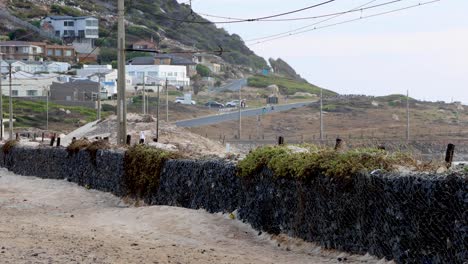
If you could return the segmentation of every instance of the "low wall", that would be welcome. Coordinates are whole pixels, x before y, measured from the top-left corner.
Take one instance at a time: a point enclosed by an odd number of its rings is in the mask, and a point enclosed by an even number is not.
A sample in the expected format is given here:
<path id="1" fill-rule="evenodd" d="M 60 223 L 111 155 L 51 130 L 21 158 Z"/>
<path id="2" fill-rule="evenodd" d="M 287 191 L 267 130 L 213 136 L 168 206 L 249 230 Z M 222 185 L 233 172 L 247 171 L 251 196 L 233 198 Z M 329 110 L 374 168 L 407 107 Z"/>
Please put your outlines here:
<path id="1" fill-rule="evenodd" d="M 398 263 L 463 263 L 468 257 L 468 190 L 467 177 L 463 175 L 438 176 L 425 174 L 406 176 L 389 174 L 357 175 L 346 181 L 318 175 L 308 182 L 273 177 L 272 172 L 267 169 L 249 178 L 238 178 L 234 164 L 224 161 L 171 160 L 166 163 L 161 173 L 159 190 L 145 197 L 146 202 L 153 205 L 169 205 L 196 209 L 203 208 L 210 212 L 231 212 L 238 209 L 238 217 L 258 230 L 274 233 L 283 233 L 309 241 L 317 242 L 327 248 L 333 248 L 356 253 L 366 253 L 394 260 Z M 123 180 L 125 176 L 124 151 L 98 151 L 94 160 L 85 150 L 71 155 L 63 148 L 48 148 L 14 147 L 7 155 L 0 151 L 0 165 L 18 174 L 36 176 L 43 178 L 64 179 L 92 188 L 113 193 L 119 196 L 124 196 L 128 193 Z"/>

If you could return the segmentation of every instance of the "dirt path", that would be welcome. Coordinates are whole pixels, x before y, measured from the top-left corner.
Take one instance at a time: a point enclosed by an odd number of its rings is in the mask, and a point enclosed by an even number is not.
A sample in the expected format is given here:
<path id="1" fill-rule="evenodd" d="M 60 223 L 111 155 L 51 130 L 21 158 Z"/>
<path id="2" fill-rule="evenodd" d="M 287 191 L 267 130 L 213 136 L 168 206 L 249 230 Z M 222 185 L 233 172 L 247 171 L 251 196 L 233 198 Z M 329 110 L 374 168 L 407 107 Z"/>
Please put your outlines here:
<path id="1" fill-rule="evenodd" d="M 386 263 L 367 256 L 359 256 L 323 250 L 309 243 L 282 237 L 272 239 L 269 235 L 261 234 L 241 222 L 220 214 L 209 214 L 202 210 L 192 210 L 163 206 L 141 207 L 129 207 L 118 198 L 109 194 L 83 188 L 65 181 L 44 180 L 33 177 L 19 176 L 0 168 L 0 263 L 7 263 L 240 263 Z"/>

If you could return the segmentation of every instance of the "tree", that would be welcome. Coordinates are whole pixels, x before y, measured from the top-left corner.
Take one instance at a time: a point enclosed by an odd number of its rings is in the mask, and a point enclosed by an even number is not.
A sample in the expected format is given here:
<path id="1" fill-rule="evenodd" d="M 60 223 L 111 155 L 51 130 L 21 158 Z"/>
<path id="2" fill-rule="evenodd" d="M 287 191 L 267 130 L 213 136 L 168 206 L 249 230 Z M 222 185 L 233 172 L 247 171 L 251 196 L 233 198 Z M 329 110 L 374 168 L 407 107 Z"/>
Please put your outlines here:
<path id="1" fill-rule="evenodd" d="M 209 77 L 211 74 L 211 70 L 207 67 L 201 64 L 199 64 L 196 66 L 196 70 L 199 75 L 203 77 Z"/>

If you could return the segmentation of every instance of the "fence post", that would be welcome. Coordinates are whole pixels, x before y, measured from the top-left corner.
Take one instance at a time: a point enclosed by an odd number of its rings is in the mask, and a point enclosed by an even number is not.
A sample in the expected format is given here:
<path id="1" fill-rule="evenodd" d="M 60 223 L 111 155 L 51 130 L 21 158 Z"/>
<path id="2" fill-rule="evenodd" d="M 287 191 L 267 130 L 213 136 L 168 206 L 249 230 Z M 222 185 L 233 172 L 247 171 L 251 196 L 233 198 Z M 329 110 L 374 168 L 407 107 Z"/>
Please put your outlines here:
<path id="1" fill-rule="evenodd" d="M 20 140 L 19 139 L 19 135 L 20 134 L 16 133 L 16 141 Z"/>
<path id="2" fill-rule="evenodd" d="M 131 135 L 128 134 L 126 140 L 126 145 L 130 145 L 131 143 Z M 158 140 L 154 141 L 157 142 L 157 141 Z"/>
<path id="3" fill-rule="evenodd" d="M 50 144 L 51 148 L 54 144 L 55 142 L 55 136 L 54 134 L 51 138 Z"/>
<path id="4" fill-rule="evenodd" d="M 59 147 L 60 146 L 61 138 L 59 137 L 57 138 L 57 142 L 56 146 Z"/>
<path id="5" fill-rule="evenodd" d="M 278 139 L 278 145 L 284 145 L 284 137 L 283 136 L 279 136 Z"/>
<path id="6" fill-rule="evenodd" d="M 343 143 L 342 139 L 338 138 L 336 139 L 335 150 L 340 150 L 342 147 Z"/>
<path id="7" fill-rule="evenodd" d="M 448 169 L 449 168 L 450 168 L 452 164 L 454 155 L 455 145 L 450 143 L 449 145 L 448 143 L 446 154 L 445 161 Z"/>

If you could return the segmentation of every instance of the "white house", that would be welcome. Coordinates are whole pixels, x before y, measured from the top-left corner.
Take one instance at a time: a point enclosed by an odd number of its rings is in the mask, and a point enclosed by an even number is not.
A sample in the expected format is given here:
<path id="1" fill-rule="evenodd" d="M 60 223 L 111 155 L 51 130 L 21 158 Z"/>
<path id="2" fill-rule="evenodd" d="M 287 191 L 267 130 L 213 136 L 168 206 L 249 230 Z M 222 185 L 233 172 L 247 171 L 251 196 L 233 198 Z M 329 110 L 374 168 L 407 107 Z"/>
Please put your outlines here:
<path id="1" fill-rule="evenodd" d="M 11 63 L 13 71 L 20 71 L 34 74 L 35 73 L 50 73 L 65 72 L 69 70 L 71 66 L 69 63 L 61 62 L 54 62 L 32 61 L 1 61 L 2 71 L 4 73 L 9 72 L 8 68 Z"/>
<path id="2" fill-rule="evenodd" d="M 83 65 L 83 67 L 82 69 L 78 69 L 76 75 L 80 77 L 87 77 L 93 75 L 97 73 L 107 73 L 110 71 L 112 71 L 112 66 L 110 65 Z"/>
<path id="3" fill-rule="evenodd" d="M 105 91 L 108 96 L 109 97 L 110 97 L 117 94 L 117 89 L 118 71 L 114 69 L 112 69 L 105 72 L 98 72 L 88 76 L 88 79 L 92 81 L 98 82 L 102 85 L 101 86 Z M 126 90 L 131 90 L 132 84 L 132 79 L 127 73 L 126 75 Z"/>
<path id="4" fill-rule="evenodd" d="M 135 85 L 143 83 L 143 78 L 147 79 L 146 80 L 145 84 L 163 84 L 167 78 L 169 85 L 178 86 L 190 86 L 190 79 L 187 75 L 187 69 L 185 66 L 171 65 L 126 65 L 126 71 L 132 79 L 132 85 Z"/>
<path id="5" fill-rule="evenodd" d="M 52 83 L 58 81 L 58 75 L 50 74 L 33 74 L 25 72 L 20 71 L 12 73 L 12 97 L 27 97 L 46 96 L 47 91 Z M 2 94 L 6 96 L 10 96 L 9 89 L 9 76 L 5 75 L 2 79 Z"/>
<path id="6" fill-rule="evenodd" d="M 95 40 L 99 38 L 99 26 L 98 19 L 90 16 L 79 17 L 63 16 L 48 16 L 41 21 L 42 30 L 53 31 L 56 37 L 63 39 L 67 42 L 72 43 L 78 53 L 89 53 L 93 51 L 95 44 Z"/>

